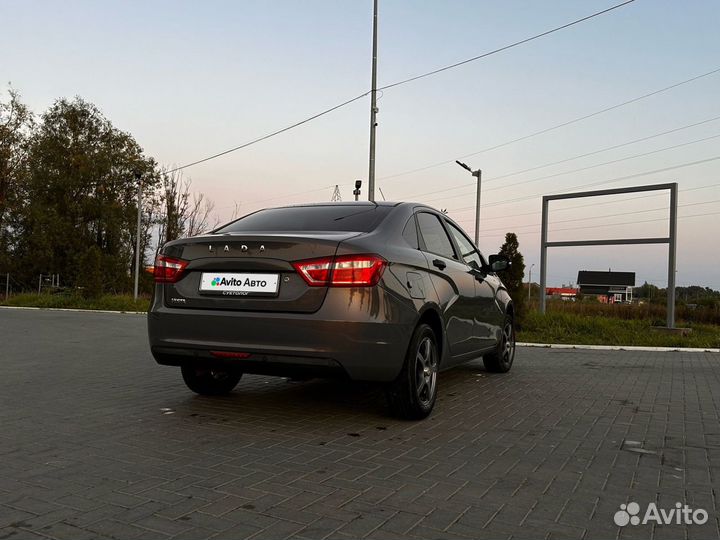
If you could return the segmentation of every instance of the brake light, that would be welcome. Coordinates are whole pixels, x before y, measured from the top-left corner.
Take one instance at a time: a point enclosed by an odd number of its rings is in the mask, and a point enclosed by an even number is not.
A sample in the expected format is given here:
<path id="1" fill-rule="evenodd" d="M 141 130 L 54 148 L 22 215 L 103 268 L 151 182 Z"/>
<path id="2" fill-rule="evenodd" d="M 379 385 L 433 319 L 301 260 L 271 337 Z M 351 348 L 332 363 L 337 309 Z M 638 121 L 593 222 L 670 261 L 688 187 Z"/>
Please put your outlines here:
<path id="1" fill-rule="evenodd" d="M 373 286 L 377 284 L 381 277 L 387 262 L 382 258 L 376 255 L 349 255 L 335 258 L 331 281 L 331 286 Z"/>
<path id="2" fill-rule="evenodd" d="M 309 286 L 355 287 L 360 286 L 373 286 L 378 283 L 388 262 L 378 255 L 370 254 L 350 255 L 335 257 L 328 257 L 296 262 L 292 264 Z"/>
<path id="3" fill-rule="evenodd" d="M 174 283 L 178 281 L 187 265 L 188 265 L 188 261 L 169 257 L 160 254 L 156 257 L 153 274 L 155 283 Z"/>
<path id="4" fill-rule="evenodd" d="M 325 258 L 308 260 L 291 263 L 297 272 L 301 275 L 308 285 L 313 286 L 328 286 L 333 259 L 331 256 Z"/>

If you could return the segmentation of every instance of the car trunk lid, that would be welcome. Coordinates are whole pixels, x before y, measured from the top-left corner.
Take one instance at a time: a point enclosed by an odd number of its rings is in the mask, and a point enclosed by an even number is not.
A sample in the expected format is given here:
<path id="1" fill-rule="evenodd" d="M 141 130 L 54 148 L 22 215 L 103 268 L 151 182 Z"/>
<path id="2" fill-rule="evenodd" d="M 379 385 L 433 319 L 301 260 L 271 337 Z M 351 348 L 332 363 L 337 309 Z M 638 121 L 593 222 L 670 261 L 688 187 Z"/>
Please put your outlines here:
<path id="1" fill-rule="evenodd" d="M 291 263 L 295 261 L 335 255 L 339 244 L 343 241 L 361 234 L 356 232 L 325 232 L 275 233 L 227 233 L 219 235 L 209 235 L 172 242 L 163 248 L 163 255 L 189 261 L 178 282 L 164 284 L 164 299 L 167 306 L 180 308 L 311 313 L 320 309 L 327 292 L 327 287 L 310 287 L 296 271 Z"/>

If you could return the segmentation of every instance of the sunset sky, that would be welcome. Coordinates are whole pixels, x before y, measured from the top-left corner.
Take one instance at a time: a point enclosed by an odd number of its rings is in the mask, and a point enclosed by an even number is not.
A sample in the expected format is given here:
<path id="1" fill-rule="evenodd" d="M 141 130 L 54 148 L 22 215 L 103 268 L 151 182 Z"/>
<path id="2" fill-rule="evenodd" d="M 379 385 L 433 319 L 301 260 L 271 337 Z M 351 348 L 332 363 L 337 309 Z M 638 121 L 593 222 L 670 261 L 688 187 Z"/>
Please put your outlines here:
<path id="1" fill-rule="evenodd" d="M 539 279 L 539 226 L 542 194 L 670 182 L 679 182 L 678 285 L 720 286 L 720 71 L 616 109 L 519 142 L 484 150 L 720 69 L 720 2 L 708 1 L 637 0 L 627 6 L 543 38 L 475 62 L 383 92 L 378 102 L 377 184 L 388 200 L 412 200 L 443 208 L 471 234 L 474 228 L 474 179 L 452 161 L 459 158 L 484 172 L 480 249 L 486 254 L 497 251 L 507 230 L 517 232 L 528 267 L 534 263 L 533 282 Z M 78 95 L 98 106 L 116 127 L 132 133 L 148 154 L 167 167 L 181 165 L 247 142 L 369 90 L 372 0 L 153 2 L 64 2 L 0 0 L 0 78 L 17 89 L 34 112 L 42 112 L 58 97 Z M 344 200 L 351 200 L 354 180 L 362 179 L 366 196 L 369 122 L 367 97 L 287 133 L 184 171 L 195 189 L 214 201 L 220 221 L 230 220 L 236 202 L 242 214 L 267 206 L 329 200 L 337 183 Z M 420 1 L 380 0 L 378 80 L 382 86 L 489 51 L 614 5 L 605 1 Z M 558 202 L 551 213 L 551 241 L 667 235 L 668 196 L 626 195 L 612 199 Z M 665 287 L 668 249 L 664 246 L 552 249 L 549 261 L 549 285 L 574 284 L 578 269 L 636 271 L 637 279 Z"/>

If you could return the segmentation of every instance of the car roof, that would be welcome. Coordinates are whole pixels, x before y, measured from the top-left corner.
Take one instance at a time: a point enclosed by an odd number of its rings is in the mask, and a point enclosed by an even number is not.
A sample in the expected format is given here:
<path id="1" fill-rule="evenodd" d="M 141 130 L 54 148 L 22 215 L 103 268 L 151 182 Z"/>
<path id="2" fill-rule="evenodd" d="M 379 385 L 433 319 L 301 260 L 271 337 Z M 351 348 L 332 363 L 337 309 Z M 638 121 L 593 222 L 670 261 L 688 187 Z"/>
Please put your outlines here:
<path id="1" fill-rule="evenodd" d="M 370 207 L 374 206 L 391 207 L 397 206 L 403 203 L 387 201 L 379 201 L 375 202 L 367 201 L 342 201 L 338 202 L 327 202 L 305 203 L 286 205 L 274 208 L 289 208 L 312 207 L 337 206 L 365 206 Z"/>
<path id="2" fill-rule="evenodd" d="M 422 203 L 407 201 L 377 201 L 373 202 L 369 201 L 341 201 L 337 202 L 324 202 L 304 203 L 292 204 L 275 207 L 269 207 L 265 209 L 278 208 L 291 208 L 314 207 L 345 206 L 351 206 L 370 207 L 374 206 L 387 207 L 410 206 L 414 208 L 419 207 L 425 208 L 436 212 L 440 212 L 437 209 L 426 204 Z"/>

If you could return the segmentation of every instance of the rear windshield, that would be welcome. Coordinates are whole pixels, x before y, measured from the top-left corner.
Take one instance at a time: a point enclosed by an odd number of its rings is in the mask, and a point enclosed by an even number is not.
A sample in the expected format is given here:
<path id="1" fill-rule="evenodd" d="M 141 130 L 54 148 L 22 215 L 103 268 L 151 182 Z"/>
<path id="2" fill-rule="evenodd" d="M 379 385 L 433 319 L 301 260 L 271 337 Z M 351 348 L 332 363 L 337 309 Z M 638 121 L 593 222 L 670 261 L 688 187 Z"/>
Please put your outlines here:
<path id="1" fill-rule="evenodd" d="M 388 215 L 392 208 L 387 206 L 312 206 L 265 209 L 243 217 L 222 227 L 213 232 L 218 233 L 247 232 L 249 231 L 260 232 L 336 231 L 341 232 L 368 232 L 372 230 Z"/>

